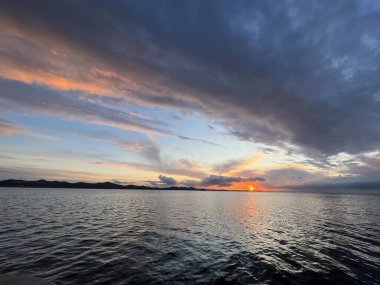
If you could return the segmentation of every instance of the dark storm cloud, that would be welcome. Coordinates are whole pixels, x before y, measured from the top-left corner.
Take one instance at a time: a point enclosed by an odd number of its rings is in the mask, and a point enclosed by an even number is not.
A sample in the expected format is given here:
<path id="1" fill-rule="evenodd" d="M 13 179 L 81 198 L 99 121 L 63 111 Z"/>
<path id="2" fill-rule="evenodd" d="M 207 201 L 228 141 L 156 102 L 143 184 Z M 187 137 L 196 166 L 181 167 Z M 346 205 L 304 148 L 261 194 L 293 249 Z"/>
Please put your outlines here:
<path id="1" fill-rule="evenodd" d="M 199 181 L 190 180 L 180 182 L 184 185 L 189 186 L 212 187 L 211 186 L 223 187 L 227 187 L 231 186 L 235 183 L 242 182 L 250 182 L 261 181 L 259 182 L 265 181 L 265 178 L 259 177 L 246 177 L 248 178 L 229 176 L 211 175 L 209 176 L 204 178 Z"/>
<path id="2" fill-rule="evenodd" d="M 164 86 L 163 93 L 171 89 L 171 99 L 150 98 L 158 103 L 180 105 L 184 102 L 199 102 L 195 109 L 214 115 L 228 128 L 231 133 L 241 139 L 280 145 L 290 143 L 308 150 L 317 151 L 330 155 L 342 152 L 356 153 L 378 149 L 380 141 L 380 23 L 379 5 L 374 1 L 240 1 L 50 1 L 9 1 L 0 2 L 1 15 L 18 28 L 25 30 L 33 37 L 45 37 L 74 49 L 80 50 L 122 74 L 133 70 L 136 77 L 148 84 L 155 81 Z"/>

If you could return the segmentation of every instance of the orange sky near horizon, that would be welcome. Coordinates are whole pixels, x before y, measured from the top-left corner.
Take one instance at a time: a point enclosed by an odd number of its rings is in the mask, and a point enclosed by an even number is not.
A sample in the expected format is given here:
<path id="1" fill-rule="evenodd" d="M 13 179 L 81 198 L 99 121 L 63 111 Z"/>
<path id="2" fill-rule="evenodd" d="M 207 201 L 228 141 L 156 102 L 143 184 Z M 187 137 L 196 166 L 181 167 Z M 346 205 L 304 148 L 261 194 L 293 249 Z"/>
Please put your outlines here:
<path id="1" fill-rule="evenodd" d="M 212 187 L 208 187 L 211 189 L 218 189 L 233 190 L 237 190 L 242 191 L 240 190 L 253 191 L 251 192 L 258 191 L 272 191 L 275 189 L 272 189 L 258 182 L 249 182 L 245 181 L 243 182 L 236 182 L 231 185 L 232 186 L 224 187 L 216 187 L 218 188 Z"/>

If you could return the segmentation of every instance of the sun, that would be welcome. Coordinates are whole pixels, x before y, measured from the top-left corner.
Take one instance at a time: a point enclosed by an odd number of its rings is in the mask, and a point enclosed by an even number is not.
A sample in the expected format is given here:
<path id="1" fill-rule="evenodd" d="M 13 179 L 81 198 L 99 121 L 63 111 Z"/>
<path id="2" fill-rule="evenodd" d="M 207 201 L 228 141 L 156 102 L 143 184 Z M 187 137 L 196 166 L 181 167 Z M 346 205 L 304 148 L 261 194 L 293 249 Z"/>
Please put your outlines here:
<path id="1" fill-rule="evenodd" d="M 249 191 L 254 191 L 255 189 L 256 188 L 252 185 L 249 185 Z"/>

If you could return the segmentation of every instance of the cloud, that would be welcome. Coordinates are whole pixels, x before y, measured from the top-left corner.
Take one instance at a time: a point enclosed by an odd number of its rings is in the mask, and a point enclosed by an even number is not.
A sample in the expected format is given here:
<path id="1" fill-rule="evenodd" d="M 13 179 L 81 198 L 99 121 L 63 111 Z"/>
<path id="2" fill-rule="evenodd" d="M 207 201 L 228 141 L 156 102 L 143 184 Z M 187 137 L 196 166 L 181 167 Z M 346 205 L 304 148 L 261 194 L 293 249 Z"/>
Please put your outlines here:
<path id="1" fill-rule="evenodd" d="M 107 161 L 104 163 L 127 165 L 138 168 L 156 172 L 161 170 L 169 174 L 183 175 L 191 177 L 199 177 L 204 176 L 204 167 L 195 161 L 187 158 L 172 159 L 172 158 L 162 154 L 162 147 L 159 142 L 150 136 L 132 139 L 112 133 L 103 131 L 86 131 L 82 130 L 76 135 L 84 135 L 92 138 L 110 143 L 123 149 L 140 155 L 144 159 L 146 163 L 136 162 L 116 162 Z M 100 160 L 98 163 L 103 164 Z"/>
<path id="2" fill-rule="evenodd" d="M 166 185 L 173 186 L 177 184 L 177 182 L 174 178 L 166 176 L 160 175 L 158 176 L 160 177 L 158 177 L 161 182 Z"/>
<path id="3" fill-rule="evenodd" d="M 380 191 L 380 180 L 358 181 L 353 181 L 349 179 L 345 179 L 349 181 L 341 181 L 319 182 L 311 183 L 296 185 L 288 187 L 283 187 L 286 189 L 295 190 L 316 191 L 320 192 L 321 191 L 327 192 L 342 191 L 347 192 L 354 191 L 358 191 L 362 192 L 366 190 L 369 191 Z"/>
<path id="4" fill-rule="evenodd" d="M 207 168 L 193 160 L 185 158 L 175 158 L 162 152 L 162 147 L 159 142 L 151 136 L 147 136 L 132 138 L 112 132 L 101 130 L 103 131 L 91 131 L 81 128 L 77 130 L 70 130 L 70 135 L 82 136 L 113 145 L 118 147 L 123 150 L 137 154 L 142 158 L 137 161 L 123 161 L 115 159 L 111 160 L 109 156 L 105 157 L 104 154 L 98 155 L 91 153 L 86 159 L 86 161 L 90 157 L 96 159 L 95 164 L 98 165 L 118 167 L 125 167 L 143 170 L 155 173 L 160 172 L 170 175 L 176 175 L 194 178 L 199 178 L 204 176 Z M 74 157 L 78 157 L 79 154 L 74 153 Z M 64 153 L 68 153 L 66 149 Z"/>
<path id="5" fill-rule="evenodd" d="M 188 140 L 193 141 L 200 142 L 211 145 L 215 146 L 222 147 L 222 145 L 206 140 L 193 138 L 186 136 L 181 135 L 177 135 L 177 137 L 183 140 Z"/>
<path id="6" fill-rule="evenodd" d="M 239 177 L 223 176 L 217 175 L 211 175 L 209 176 L 204 178 L 199 181 L 190 180 L 181 182 L 183 185 L 197 187 L 209 187 L 213 186 L 218 187 L 229 187 L 236 183 L 243 182 L 250 182 L 250 183 L 259 181 L 260 182 L 266 181 L 265 180 L 265 178 L 259 177 L 249 177 L 247 178 Z"/>
<path id="7" fill-rule="evenodd" d="M 63 118 L 67 120 L 80 120 L 90 124 L 109 126 L 127 130 L 154 134 L 167 135 L 171 132 L 165 129 L 166 125 L 164 122 L 139 116 L 135 114 L 112 108 L 91 102 L 87 100 L 78 98 L 74 95 L 69 93 L 61 93 L 53 92 L 52 90 L 37 86 L 30 86 L 12 81 L 8 81 L 0 80 L 0 101 L 2 104 L 0 108 L 5 109 L 20 109 L 27 114 L 32 111 L 36 111 L 49 116 L 54 116 Z"/>
<path id="8" fill-rule="evenodd" d="M 174 175 L 183 176 L 191 178 L 200 178 L 205 176 L 206 169 L 194 161 L 187 159 L 171 159 L 167 158 L 163 160 L 161 165 L 149 163 L 145 163 L 130 161 L 97 161 L 93 164 L 100 166 L 125 167 L 135 169 L 143 170 L 154 173 L 160 172 L 169 175 Z"/>
<path id="9" fill-rule="evenodd" d="M 26 130 L 22 127 L 16 124 L 0 118 L 0 135 L 11 135 L 25 131 Z"/>
<path id="10" fill-rule="evenodd" d="M 339 161 L 337 162 L 341 169 L 340 173 L 345 176 L 349 177 L 353 177 L 360 180 L 364 181 L 373 180 L 378 180 L 380 173 L 380 151 L 366 153 L 351 157 L 347 159 L 342 162 Z"/>
<path id="11" fill-rule="evenodd" d="M 216 172 L 220 174 L 235 174 L 243 172 L 241 171 L 246 171 L 251 167 L 255 165 L 259 162 L 265 157 L 264 153 L 259 152 L 254 155 L 250 157 L 242 159 L 233 159 L 228 161 L 221 164 L 215 165 L 213 169 Z"/>
<path id="12" fill-rule="evenodd" d="M 314 163 L 316 161 L 307 159 L 301 164 L 294 164 L 292 166 L 268 170 L 264 172 L 265 178 L 267 179 L 266 184 L 269 188 L 278 189 L 309 190 L 327 191 L 339 189 L 340 192 L 345 189 L 350 190 L 376 190 L 379 184 L 380 163 L 379 152 L 371 152 L 358 155 L 353 155 L 341 154 L 337 156 L 327 158 L 323 164 Z"/>
<path id="13" fill-rule="evenodd" d="M 51 7 L 37 4 L 28 11 L 23 10 L 30 4 L 26 2 L 17 8 L 17 12 L 26 13 L 24 16 L 34 23 L 26 23 L 13 18 L 6 10 L 0 11 L 1 15 L 0 35 L 2 36 L 2 48 L 0 52 L 2 63 L 0 70 L 0 77 L 29 84 L 36 84 L 62 91 L 77 91 L 87 94 L 118 98 L 127 98 L 132 99 L 137 103 L 146 105 L 195 110 L 203 110 L 202 104 L 198 101 L 185 98 L 179 98 L 171 94 L 175 91 L 170 90 L 164 85 L 160 83 L 165 78 L 160 78 L 159 74 L 137 63 L 138 59 L 128 55 L 137 52 L 134 42 L 122 42 L 126 45 L 123 53 L 117 52 L 120 48 L 109 43 L 105 46 L 101 47 L 91 41 L 101 42 L 87 34 L 89 41 L 80 39 L 81 35 L 76 32 L 77 40 L 72 41 L 74 33 L 68 37 L 54 29 L 54 18 L 42 17 L 46 20 L 52 21 L 50 27 L 42 27 L 33 19 L 33 14 L 43 12 L 37 10 L 41 9 L 48 13 Z M 73 9 L 82 8 L 89 12 L 88 7 L 71 6 L 69 2 L 62 2 L 61 11 L 51 11 L 62 14 Z M 15 7 L 10 3 L 2 3 L 3 7 L 10 12 Z M 102 14 L 97 19 L 93 18 L 92 24 L 106 20 Z M 101 13 L 102 8 L 93 6 L 94 15 Z M 67 25 L 67 28 L 86 33 L 78 27 Z M 130 40 L 139 42 L 138 38 L 130 36 Z M 121 65 L 120 58 L 128 57 Z M 82 16 L 75 21 L 82 21 Z"/>
<path id="14" fill-rule="evenodd" d="M 137 141 L 135 140 L 126 139 L 118 138 L 114 136 L 111 140 L 117 145 L 123 148 L 141 155 L 150 163 L 158 167 L 162 166 L 161 151 L 159 144 L 151 138 L 141 139 Z"/>
<path id="15" fill-rule="evenodd" d="M 63 169 L 55 169 L 39 167 L 31 167 L 27 165 L 19 165 L 21 166 L 4 167 L 0 166 L 0 180 L 9 179 L 14 179 L 35 180 L 39 179 L 54 180 L 63 180 L 76 182 L 79 181 L 106 181 L 107 177 L 103 176 L 98 173 L 85 172 L 81 171 L 70 171 Z"/>
<path id="16" fill-rule="evenodd" d="M 282 168 L 265 171 L 265 175 L 268 184 L 271 188 L 275 188 L 292 187 L 292 185 L 297 185 L 309 183 L 314 183 L 314 182 L 328 179 L 326 173 L 319 171 L 311 171 L 304 169 L 295 168 L 289 167 Z"/>
<path id="17" fill-rule="evenodd" d="M 1 56 L 3 69 L 0 73 L 3 77 L 27 83 L 36 83 L 60 90 L 76 90 L 108 96 L 125 96 L 140 103 L 196 110 L 213 117 L 224 125 L 229 132 L 240 139 L 282 146 L 289 144 L 298 146 L 301 151 L 314 151 L 329 155 L 345 152 L 354 154 L 380 149 L 380 106 L 379 93 L 380 53 L 379 6 L 368 1 L 310 1 L 307 5 L 302 1 L 283 1 L 279 3 L 264 1 L 132 1 L 106 1 L 93 3 L 70 1 L 2 1 L 0 5 L 2 24 L 2 43 Z M 119 118 L 111 118 L 112 123 L 126 125 L 131 124 Z M 148 126 L 137 124 L 140 129 Z"/>

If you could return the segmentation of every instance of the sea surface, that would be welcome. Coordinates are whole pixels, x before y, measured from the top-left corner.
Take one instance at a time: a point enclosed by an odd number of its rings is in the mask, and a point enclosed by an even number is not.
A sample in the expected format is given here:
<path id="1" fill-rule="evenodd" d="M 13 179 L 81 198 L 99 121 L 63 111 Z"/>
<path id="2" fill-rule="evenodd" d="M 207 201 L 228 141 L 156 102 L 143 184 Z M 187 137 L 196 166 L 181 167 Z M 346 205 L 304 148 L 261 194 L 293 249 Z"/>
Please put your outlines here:
<path id="1" fill-rule="evenodd" d="M 0 273 L 13 273 L 40 277 L 55 284 L 312 284 L 380 284 L 380 195 L 289 193 L 216 192 L 184 191 L 106 190 L 0 188 Z"/>

